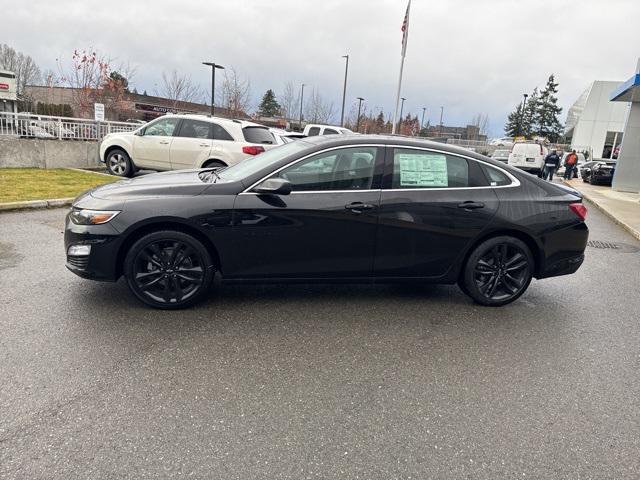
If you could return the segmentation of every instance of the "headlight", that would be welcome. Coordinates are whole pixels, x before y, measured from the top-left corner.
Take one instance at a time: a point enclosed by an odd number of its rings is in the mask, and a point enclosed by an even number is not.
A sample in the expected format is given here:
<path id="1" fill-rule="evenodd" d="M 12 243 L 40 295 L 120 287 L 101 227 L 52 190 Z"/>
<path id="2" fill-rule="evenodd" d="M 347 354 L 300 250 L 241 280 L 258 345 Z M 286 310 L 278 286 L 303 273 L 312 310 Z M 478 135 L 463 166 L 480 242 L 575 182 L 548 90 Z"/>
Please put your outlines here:
<path id="1" fill-rule="evenodd" d="M 119 211 L 103 211 L 83 209 L 73 209 L 70 215 L 70 219 L 77 225 L 95 225 L 107 223 L 120 213 Z"/>

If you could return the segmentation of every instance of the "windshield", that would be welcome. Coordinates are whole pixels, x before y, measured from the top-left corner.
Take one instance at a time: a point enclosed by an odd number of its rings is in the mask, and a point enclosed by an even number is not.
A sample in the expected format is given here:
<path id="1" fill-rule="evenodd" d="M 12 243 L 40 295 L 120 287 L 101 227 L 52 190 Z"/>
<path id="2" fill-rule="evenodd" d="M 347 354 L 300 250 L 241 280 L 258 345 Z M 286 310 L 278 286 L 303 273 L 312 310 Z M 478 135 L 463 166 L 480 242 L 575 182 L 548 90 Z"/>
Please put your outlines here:
<path id="1" fill-rule="evenodd" d="M 289 143 L 267 151 L 243 161 L 235 165 L 219 171 L 220 178 L 225 181 L 236 181 L 241 180 L 258 172 L 267 167 L 271 164 L 280 160 L 288 156 L 302 151 L 308 148 L 309 144 L 302 141 L 298 141 Z"/>

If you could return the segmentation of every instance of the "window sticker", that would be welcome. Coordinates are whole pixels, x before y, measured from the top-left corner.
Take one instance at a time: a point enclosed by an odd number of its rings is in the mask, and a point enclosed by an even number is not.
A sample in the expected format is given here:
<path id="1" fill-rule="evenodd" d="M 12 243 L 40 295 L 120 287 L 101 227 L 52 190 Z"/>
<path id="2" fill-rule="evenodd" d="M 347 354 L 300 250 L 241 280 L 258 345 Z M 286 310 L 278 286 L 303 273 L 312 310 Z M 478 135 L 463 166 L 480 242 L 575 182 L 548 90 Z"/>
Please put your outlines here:
<path id="1" fill-rule="evenodd" d="M 446 156 L 437 154 L 413 153 L 395 154 L 400 168 L 400 187 L 448 187 L 448 177 Z"/>

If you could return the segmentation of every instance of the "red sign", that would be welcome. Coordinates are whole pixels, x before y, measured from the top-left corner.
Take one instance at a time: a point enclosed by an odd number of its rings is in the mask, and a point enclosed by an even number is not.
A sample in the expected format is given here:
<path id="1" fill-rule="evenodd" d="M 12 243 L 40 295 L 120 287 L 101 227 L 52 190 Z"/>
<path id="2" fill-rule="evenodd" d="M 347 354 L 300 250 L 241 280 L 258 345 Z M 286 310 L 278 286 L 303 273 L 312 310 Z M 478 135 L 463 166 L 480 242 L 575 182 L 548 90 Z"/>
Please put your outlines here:
<path id="1" fill-rule="evenodd" d="M 7 90 L 9 89 L 9 85 L 5 83 L 0 83 L 0 90 Z"/>

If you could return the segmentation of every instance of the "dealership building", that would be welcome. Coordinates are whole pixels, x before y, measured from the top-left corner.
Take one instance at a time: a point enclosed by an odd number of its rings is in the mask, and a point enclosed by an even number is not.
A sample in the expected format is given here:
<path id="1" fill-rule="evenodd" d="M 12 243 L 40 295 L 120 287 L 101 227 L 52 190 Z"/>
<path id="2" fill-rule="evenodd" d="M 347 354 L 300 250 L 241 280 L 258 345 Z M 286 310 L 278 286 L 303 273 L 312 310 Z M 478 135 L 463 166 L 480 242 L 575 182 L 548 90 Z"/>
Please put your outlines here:
<path id="1" fill-rule="evenodd" d="M 0 70 L 0 112 L 18 112 L 17 103 L 17 86 L 14 72 Z"/>
<path id="2" fill-rule="evenodd" d="M 167 113 L 185 113 L 210 114 L 211 106 L 203 103 L 188 102 L 156 96 L 127 92 L 119 103 L 117 111 L 106 111 L 107 119 L 123 121 L 130 119 L 149 121 Z M 84 117 L 93 118 L 94 110 L 81 112 L 76 106 L 77 102 L 77 92 L 75 88 L 54 86 L 27 86 L 25 90 L 25 96 L 32 105 L 31 110 L 37 112 L 37 104 L 52 105 L 70 105 L 74 117 Z M 240 112 L 235 115 L 231 112 L 224 108 L 216 107 L 216 115 L 226 117 L 237 116 L 241 118 L 246 117 L 246 113 Z"/>
<path id="3" fill-rule="evenodd" d="M 579 97 L 569 109 L 565 129 L 565 135 L 574 150 L 588 151 L 594 159 L 617 157 L 617 151 L 622 143 L 624 128 L 629 108 L 627 103 L 610 101 L 611 95 L 624 83 L 613 81 L 594 81 Z"/>

